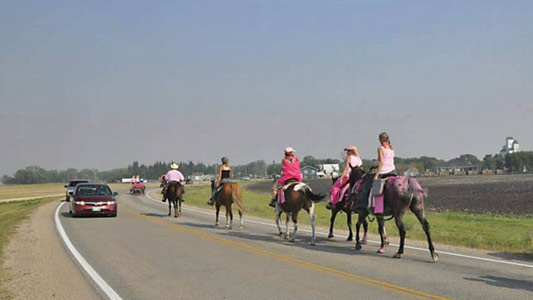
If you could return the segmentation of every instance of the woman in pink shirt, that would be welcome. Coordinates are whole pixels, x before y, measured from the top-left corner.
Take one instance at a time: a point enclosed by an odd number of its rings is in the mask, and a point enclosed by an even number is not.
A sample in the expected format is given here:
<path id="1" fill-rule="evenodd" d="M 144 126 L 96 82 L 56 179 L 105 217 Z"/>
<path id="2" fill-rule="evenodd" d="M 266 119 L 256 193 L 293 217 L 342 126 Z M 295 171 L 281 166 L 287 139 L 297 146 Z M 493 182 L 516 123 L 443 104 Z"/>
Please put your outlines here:
<path id="1" fill-rule="evenodd" d="M 384 132 L 379 135 L 379 140 L 381 145 L 378 149 L 378 158 L 379 162 L 377 170 L 373 180 L 380 178 L 385 178 L 391 176 L 397 176 L 394 161 L 395 154 L 394 149 L 390 143 L 389 135 Z"/>
<path id="2" fill-rule="evenodd" d="M 290 147 L 286 147 L 284 153 L 285 151 L 285 157 L 282 161 L 282 174 L 280 178 L 276 181 L 273 187 L 273 196 L 271 201 L 269 205 L 272 207 L 275 207 L 276 200 L 278 191 L 284 184 L 287 180 L 291 179 L 295 179 L 300 182 L 302 181 L 302 175 L 300 170 L 300 166 L 299 159 L 294 154 L 295 150 Z"/>

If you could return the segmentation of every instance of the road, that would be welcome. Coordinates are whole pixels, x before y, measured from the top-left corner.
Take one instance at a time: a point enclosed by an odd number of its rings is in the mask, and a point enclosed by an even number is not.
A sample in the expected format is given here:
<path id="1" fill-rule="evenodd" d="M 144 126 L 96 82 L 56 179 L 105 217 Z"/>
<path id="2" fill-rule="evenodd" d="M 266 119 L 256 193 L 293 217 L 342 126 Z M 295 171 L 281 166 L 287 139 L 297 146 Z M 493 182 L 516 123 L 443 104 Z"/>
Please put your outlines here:
<path id="1" fill-rule="evenodd" d="M 390 258 L 397 247 L 390 247 L 385 255 L 376 254 L 377 245 L 367 244 L 361 252 L 354 251 L 353 244 L 340 239 L 330 240 L 318 235 L 316 247 L 308 245 L 310 238 L 309 233 L 300 231 L 294 244 L 278 238 L 275 227 L 266 226 L 274 221 L 246 222 L 244 230 L 240 229 L 236 219 L 233 231 L 214 227 L 214 218 L 209 210 L 185 210 L 179 218 L 167 217 L 167 207 L 147 197 L 122 194 L 119 198 L 119 216 L 115 218 L 70 218 L 67 204 L 60 209 L 59 219 L 72 243 L 94 270 L 124 299 L 292 299 L 296 298 L 315 299 L 368 299 L 372 297 L 382 299 L 422 298 L 429 299 L 533 299 L 533 268 L 484 261 L 441 254 L 439 263 L 433 263 L 427 252 L 408 249 L 401 260 Z"/>

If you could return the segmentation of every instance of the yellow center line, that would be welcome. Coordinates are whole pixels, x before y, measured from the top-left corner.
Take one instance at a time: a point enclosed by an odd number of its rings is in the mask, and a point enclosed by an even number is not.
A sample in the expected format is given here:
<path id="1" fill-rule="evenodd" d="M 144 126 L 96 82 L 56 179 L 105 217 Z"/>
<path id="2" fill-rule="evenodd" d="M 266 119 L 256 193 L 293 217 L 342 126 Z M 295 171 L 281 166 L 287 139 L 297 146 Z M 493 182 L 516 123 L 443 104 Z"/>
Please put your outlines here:
<path id="1" fill-rule="evenodd" d="M 154 217 L 143 215 L 123 204 L 121 204 L 122 209 L 135 216 L 189 234 L 223 244 L 231 246 L 254 253 L 264 256 L 273 258 L 279 261 L 284 262 L 329 274 L 335 275 L 341 278 L 352 281 L 366 284 L 379 289 L 415 298 L 424 299 L 451 299 L 444 297 L 409 288 L 364 276 L 351 273 L 330 267 L 317 264 L 263 249 L 239 242 L 224 238 L 219 237 L 212 234 L 208 233 L 178 224 L 166 222 Z"/>

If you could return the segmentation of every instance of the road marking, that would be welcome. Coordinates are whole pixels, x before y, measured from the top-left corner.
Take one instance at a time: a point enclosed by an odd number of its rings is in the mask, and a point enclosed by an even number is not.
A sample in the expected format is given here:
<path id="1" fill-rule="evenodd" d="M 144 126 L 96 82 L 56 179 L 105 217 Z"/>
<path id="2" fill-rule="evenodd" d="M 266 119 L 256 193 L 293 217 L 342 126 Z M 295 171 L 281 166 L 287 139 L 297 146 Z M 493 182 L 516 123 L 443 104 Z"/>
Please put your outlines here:
<path id="1" fill-rule="evenodd" d="M 116 293 L 114 289 L 109 286 L 105 281 L 92 267 L 79 252 L 74 246 L 68 237 L 61 223 L 59 216 L 59 212 L 61 208 L 66 202 L 62 202 L 57 208 L 54 216 L 56 228 L 59 234 L 63 240 L 68 249 L 72 255 L 91 278 L 101 289 L 106 295 L 109 299 L 114 300 L 122 300 L 122 298 Z"/>
<path id="2" fill-rule="evenodd" d="M 509 265 L 529 268 L 533 268 L 533 265 L 500 260 L 480 257 L 445 251 L 436 251 L 439 255 L 441 254 L 458 257 L 471 259 L 476 260 Z M 215 214 L 199 210 L 184 206 L 182 206 L 182 209 L 206 215 L 215 216 Z M 265 226 L 276 227 L 276 225 L 259 221 L 244 219 L 244 221 Z M 154 189 L 149 191 L 144 195 L 151 200 L 161 204 L 166 206 L 166 204 L 157 199 L 150 196 L 150 193 L 158 189 Z M 428 249 L 410 246 L 405 245 L 404 248 L 418 251 L 429 252 Z M 329 234 L 325 232 L 316 231 L 316 234 L 327 236 Z M 368 242 L 375 244 L 382 244 L 378 241 L 368 240 Z M 310 233 L 310 230 L 302 229 L 299 228 L 299 231 Z M 391 243 L 390 246 L 398 247 L 398 244 Z M 348 236 L 340 236 L 346 238 Z"/>
<path id="3" fill-rule="evenodd" d="M 368 277 L 347 272 L 333 268 L 298 259 L 293 257 L 284 255 L 271 251 L 266 250 L 243 243 L 224 238 L 179 224 L 166 222 L 154 217 L 144 215 L 132 209 L 127 205 L 122 204 L 122 210 L 127 212 L 135 216 L 185 233 L 216 242 L 234 247 L 264 256 L 273 258 L 279 261 L 289 263 L 301 267 L 305 267 L 313 270 L 338 276 L 344 279 L 352 281 L 366 284 L 379 289 L 415 298 L 426 299 L 439 299 L 443 300 L 448 298 L 405 287 Z"/>

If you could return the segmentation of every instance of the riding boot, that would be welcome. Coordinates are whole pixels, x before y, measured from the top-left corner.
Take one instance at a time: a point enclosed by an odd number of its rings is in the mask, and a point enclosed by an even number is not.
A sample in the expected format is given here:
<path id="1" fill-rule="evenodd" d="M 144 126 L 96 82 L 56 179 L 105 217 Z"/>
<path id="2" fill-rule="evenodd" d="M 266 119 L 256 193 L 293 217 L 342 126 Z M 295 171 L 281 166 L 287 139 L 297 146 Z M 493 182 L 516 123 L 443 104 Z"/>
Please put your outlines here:
<path id="1" fill-rule="evenodd" d="M 276 206 L 276 200 L 277 202 L 276 198 L 272 198 L 270 204 L 269 202 L 269 206 L 275 208 Z"/>
<path id="2" fill-rule="evenodd" d="M 325 205 L 326 209 L 330 210 L 333 209 L 334 206 L 335 205 L 330 202 L 328 202 L 326 206 Z"/>

